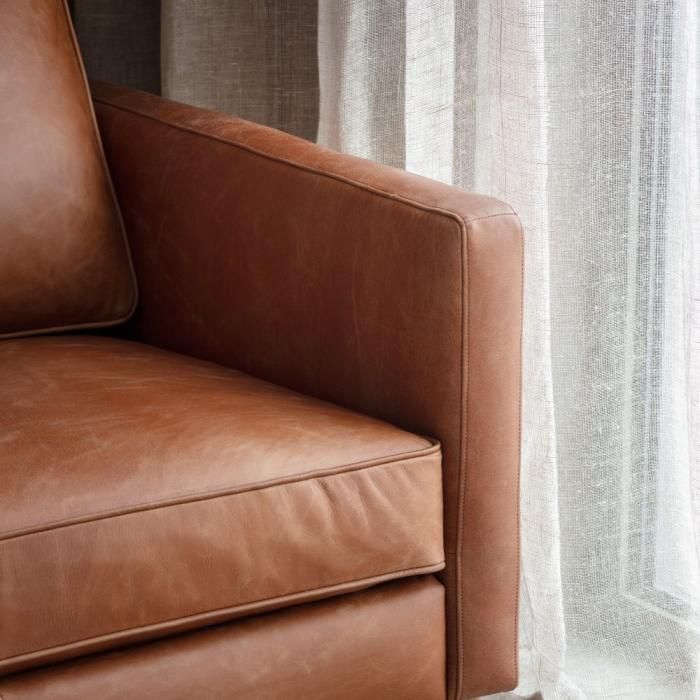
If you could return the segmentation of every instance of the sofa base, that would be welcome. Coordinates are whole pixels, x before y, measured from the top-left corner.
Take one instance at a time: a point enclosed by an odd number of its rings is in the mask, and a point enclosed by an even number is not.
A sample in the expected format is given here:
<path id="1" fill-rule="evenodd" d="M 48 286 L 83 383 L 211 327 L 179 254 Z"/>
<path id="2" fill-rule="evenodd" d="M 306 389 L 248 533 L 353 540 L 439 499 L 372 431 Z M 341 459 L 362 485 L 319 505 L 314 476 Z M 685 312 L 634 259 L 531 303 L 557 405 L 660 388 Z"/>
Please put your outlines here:
<path id="1" fill-rule="evenodd" d="M 73 700 L 77 698 L 168 700 L 203 698 L 210 700 L 433 700 L 445 699 L 445 656 L 444 587 L 432 576 L 423 576 L 390 583 L 357 593 L 257 616 L 213 628 L 123 650 L 90 657 L 0 679 L 0 696 L 5 700 Z"/>

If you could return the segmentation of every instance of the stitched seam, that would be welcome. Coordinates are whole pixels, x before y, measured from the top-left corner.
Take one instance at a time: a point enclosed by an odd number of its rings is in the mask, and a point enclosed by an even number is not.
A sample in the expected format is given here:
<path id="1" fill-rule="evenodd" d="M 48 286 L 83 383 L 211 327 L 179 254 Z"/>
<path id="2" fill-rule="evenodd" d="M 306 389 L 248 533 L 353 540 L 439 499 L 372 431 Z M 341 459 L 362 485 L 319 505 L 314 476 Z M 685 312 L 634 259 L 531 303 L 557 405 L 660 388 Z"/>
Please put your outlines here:
<path id="1" fill-rule="evenodd" d="M 137 627 L 127 627 L 104 634 L 72 641 L 62 644 L 26 652 L 0 660 L 0 664 L 11 661 L 53 650 L 59 650 L 68 646 L 79 645 L 131 631 L 137 632 L 147 628 L 166 625 L 173 622 L 184 621 L 196 617 L 205 616 L 227 611 L 235 612 L 237 609 L 258 604 L 262 605 L 266 603 L 281 599 L 304 594 L 357 583 L 369 582 L 381 577 L 419 574 L 428 573 L 432 570 L 439 570 L 439 567 L 444 566 L 446 561 L 442 560 L 434 563 L 386 572 L 382 572 L 358 579 L 350 579 L 321 586 L 307 588 L 276 596 L 254 600 L 246 601 L 232 605 L 199 612 L 182 617 L 176 617 Z"/>
<path id="2" fill-rule="evenodd" d="M 457 675 L 455 693 L 455 700 L 461 697 L 464 680 L 464 598 L 462 580 L 462 555 L 464 539 L 464 506 L 466 486 L 468 426 L 467 418 L 468 408 L 469 328 L 469 305 L 470 297 L 468 293 L 469 277 L 469 225 L 464 221 L 461 229 L 462 275 L 461 312 L 462 316 L 461 351 L 460 364 L 461 368 L 460 389 L 461 394 L 460 433 L 459 494 L 457 520 L 457 529 L 458 537 L 456 557 L 457 613 L 458 617 L 457 632 Z"/>
<path id="3" fill-rule="evenodd" d="M 521 537 L 520 497 L 521 463 L 522 437 L 522 424 L 523 370 L 523 364 L 522 360 L 524 328 L 525 278 L 525 247 L 524 232 L 518 216 L 520 232 L 521 250 L 521 288 L 520 333 L 519 351 L 520 355 L 519 365 L 520 369 L 519 376 L 519 389 L 518 394 L 519 398 L 518 417 L 518 467 L 516 481 L 516 491 L 517 495 L 516 506 L 517 559 L 516 564 L 516 579 L 515 583 L 516 597 L 513 626 L 513 673 L 517 684 L 518 668 L 518 627 L 520 600 Z"/>
<path id="4" fill-rule="evenodd" d="M 518 215 L 513 211 L 509 212 L 502 212 L 475 217 L 467 219 L 462 219 L 463 223 L 464 223 L 468 226 L 471 224 L 489 219 L 502 217 L 506 216 L 510 216 L 518 218 Z"/>
<path id="5" fill-rule="evenodd" d="M 289 166 L 295 169 L 314 174 L 328 179 L 332 179 L 372 193 L 388 200 L 404 203 L 422 211 L 429 211 L 457 221 L 459 225 L 466 223 L 479 221 L 484 219 L 502 216 L 517 216 L 513 210 L 476 217 L 466 218 L 456 212 L 436 206 L 426 205 L 404 196 L 393 194 L 389 192 L 339 174 L 331 173 L 321 169 L 268 153 L 252 146 L 228 139 L 224 137 L 209 133 L 198 128 L 169 121 L 133 108 L 111 102 L 106 98 L 95 96 L 94 101 L 116 110 L 123 111 L 165 126 L 209 140 L 221 143 L 271 161 Z M 501 203 L 509 207 L 506 203 Z"/>
<path id="6" fill-rule="evenodd" d="M 11 339 L 22 337 L 26 337 L 78 330 L 82 330 L 106 328 L 121 324 L 129 319 L 132 312 L 129 315 L 107 321 L 97 321 L 54 326 L 38 329 L 23 330 L 0 334 L 0 340 Z"/>
<path id="7" fill-rule="evenodd" d="M 405 463 L 439 454 L 440 450 L 439 443 L 435 443 L 430 447 L 418 452 L 401 454 L 374 461 L 345 465 L 325 470 L 313 470 L 285 479 L 277 479 L 255 483 L 251 485 L 185 496 L 175 499 L 166 499 L 119 510 L 103 511 L 78 519 L 59 521 L 42 525 L 37 528 L 11 531 L 0 536 L 0 543 L 25 536 L 44 533 L 63 528 L 152 510 L 213 500 L 284 486 L 335 477 L 371 469 L 392 466 L 405 466 Z"/>

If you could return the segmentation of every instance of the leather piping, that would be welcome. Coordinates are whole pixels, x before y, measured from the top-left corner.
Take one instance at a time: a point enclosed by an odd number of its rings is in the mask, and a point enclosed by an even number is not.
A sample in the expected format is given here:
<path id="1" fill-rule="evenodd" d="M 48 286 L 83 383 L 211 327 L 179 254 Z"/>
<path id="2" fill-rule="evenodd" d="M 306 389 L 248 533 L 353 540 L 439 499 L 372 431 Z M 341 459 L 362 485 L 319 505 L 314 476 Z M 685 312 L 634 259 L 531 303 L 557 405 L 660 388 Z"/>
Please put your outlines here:
<path id="1" fill-rule="evenodd" d="M 520 467 L 517 471 L 516 483 L 517 497 L 516 505 L 517 521 L 516 529 L 517 535 L 516 591 L 517 592 L 513 624 L 514 628 L 513 659 L 514 676 L 518 677 L 519 667 L 519 654 L 518 631 L 520 604 L 521 554 L 521 519 L 520 515 L 521 470 Z M 522 225 L 519 220 L 521 235 L 521 295 L 519 351 L 522 359 L 523 352 L 524 332 L 525 253 L 525 239 Z M 518 407 L 518 447 L 520 453 L 522 448 L 523 365 L 521 359 L 519 376 Z"/>
<path id="2" fill-rule="evenodd" d="M 185 627 L 190 623 L 223 621 L 227 616 L 238 612 L 245 613 L 261 606 L 287 603 L 291 605 L 300 603 L 319 594 L 323 597 L 329 597 L 347 592 L 354 591 L 398 578 L 435 573 L 443 569 L 445 564 L 443 560 L 433 564 L 377 574 L 373 576 L 336 583 L 321 587 L 302 590 L 280 596 L 241 603 L 233 606 L 193 614 L 138 627 L 128 628 L 107 634 L 74 641 L 66 644 L 46 648 L 5 658 L 0 661 L 0 672 L 4 666 L 40 658 L 50 652 L 57 654 L 78 649 L 87 645 L 94 645 L 123 638 L 134 633 L 157 633 L 163 631 L 175 632 L 180 627 Z"/>
<path id="3" fill-rule="evenodd" d="M 189 126 L 168 121 L 133 108 L 114 103 L 103 97 L 94 96 L 93 100 L 110 108 L 129 113 L 173 129 L 198 136 L 205 139 L 225 144 L 240 150 L 248 152 L 264 159 L 283 164 L 299 170 L 344 183 L 393 201 L 401 202 L 419 210 L 436 213 L 454 221 L 458 224 L 462 233 L 466 233 L 466 225 L 473 222 L 505 216 L 513 216 L 517 218 L 515 211 L 509 206 L 507 211 L 470 218 L 465 218 L 455 212 L 435 206 L 426 205 L 419 202 L 341 175 L 330 173 L 319 168 L 298 163 L 289 159 L 271 154 L 254 147 Z"/>
<path id="4" fill-rule="evenodd" d="M 44 533 L 63 528 L 131 514 L 151 510 L 216 499 L 296 483 L 300 483 L 316 479 L 320 480 L 372 468 L 394 465 L 399 466 L 403 463 L 441 452 L 439 443 L 431 440 L 431 445 L 423 450 L 384 457 L 326 469 L 311 470 L 300 474 L 247 484 L 231 488 L 226 488 L 140 504 L 121 509 L 115 509 L 69 519 L 47 523 L 30 528 L 26 528 L 5 532 L 0 535 L 0 543 L 25 536 Z"/>
<path id="5" fill-rule="evenodd" d="M 467 438 L 466 434 L 468 402 L 468 392 L 469 334 L 468 330 L 469 316 L 469 296 L 467 292 L 469 284 L 468 224 L 464 223 L 461 231 L 462 285 L 461 314 L 462 318 L 461 341 L 461 372 L 460 381 L 461 385 L 460 396 L 461 403 L 460 420 L 460 463 L 458 493 L 459 503 L 457 511 L 457 546 L 454 555 L 456 559 L 455 573 L 457 594 L 457 610 L 458 622 L 455 626 L 457 638 L 457 669 L 454 698 L 458 700 L 462 694 L 464 672 L 463 597 L 462 572 L 462 552 L 464 536 L 464 519 L 463 515 L 466 486 L 467 454 Z"/>

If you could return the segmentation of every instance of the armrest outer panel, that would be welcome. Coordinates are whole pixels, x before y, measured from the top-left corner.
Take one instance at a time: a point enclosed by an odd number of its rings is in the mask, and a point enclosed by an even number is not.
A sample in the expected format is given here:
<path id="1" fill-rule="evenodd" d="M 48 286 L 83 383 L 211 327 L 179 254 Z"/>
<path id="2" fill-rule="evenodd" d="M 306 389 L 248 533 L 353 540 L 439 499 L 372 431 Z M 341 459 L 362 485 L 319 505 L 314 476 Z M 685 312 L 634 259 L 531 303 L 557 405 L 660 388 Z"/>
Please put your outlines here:
<path id="1" fill-rule="evenodd" d="M 141 302 L 135 321 L 136 334 L 145 342 L 227 365 L 439 439 L 443 449 L 448 647 L 448 698 L 463 698 L 509 689 L 517 682 L 518 522 L 522 273 L 522 235 L 518 219 L 507 204 L 336 152 L 261 126 L 119 87 L 96 83 L 93 90 L 104 143 L 127 228 L 140 287 Z"/>

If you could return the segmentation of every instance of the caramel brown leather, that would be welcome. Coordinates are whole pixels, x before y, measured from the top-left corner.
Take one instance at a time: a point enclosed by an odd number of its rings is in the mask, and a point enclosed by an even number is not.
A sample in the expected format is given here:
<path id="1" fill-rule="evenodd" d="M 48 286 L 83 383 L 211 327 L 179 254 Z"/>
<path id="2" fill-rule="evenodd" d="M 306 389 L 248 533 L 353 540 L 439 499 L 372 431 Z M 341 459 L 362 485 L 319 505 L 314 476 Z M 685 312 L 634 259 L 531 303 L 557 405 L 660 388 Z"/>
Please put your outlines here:
<path id="1" fill-rule="evenodd" d="M 368 591 L 259 616 L 214 629 L 181 636 L 120 652 L 106 654 L 14 677 L 0 679 L 0 696 L 5 700 L 99 700 L 303 700 L 445 700 L 444 589 L 432 576 L 386 584 Z"/>
<path id="2" fill-rule="evenodd" d="M 163 634 L 362 588 L 385 580 L 440 570 L 444 567 L 440 446 L 383 423 L 214 365 L 128 341 L 86 337 L 16 339 L 0 342 L 2 448 L 0 465 L 0 672 L 6 673 Z"/>
<path id="3" fill-rule="evenodd" d="M 137 297 L 123 230 L 100 145 L 85 79 L 64 3 L 59 0 L 24 0 L 0 3 L 0 337 L 87 326 L 108 325 L 124 320 L 132 311 Z"/>
<path id="4" fill-rule="evenodd" d="M 263 127 L 125 89 L 100 84 L 95 88 L 98 117 L 134 254 L 142 300 L 135 331 L 144 341 L 228 365 L 440 439 L 443 451 L 447 606 L 448 689 L 450 699 L 512 688 L 517 678 L 518 498 L 522 236 L 517 216 L 501 202 L 328 150 Z"/>

